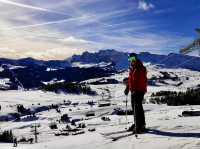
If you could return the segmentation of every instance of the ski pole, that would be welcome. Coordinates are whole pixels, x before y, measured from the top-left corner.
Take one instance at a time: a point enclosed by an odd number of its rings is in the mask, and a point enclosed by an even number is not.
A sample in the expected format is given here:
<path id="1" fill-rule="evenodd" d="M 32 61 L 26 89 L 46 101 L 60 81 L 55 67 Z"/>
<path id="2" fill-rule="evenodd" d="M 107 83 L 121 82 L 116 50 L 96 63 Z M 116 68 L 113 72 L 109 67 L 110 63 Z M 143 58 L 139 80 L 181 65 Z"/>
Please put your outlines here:
<path id="1" fill-rule="evenodd" d="M 134 102 L 134 117 L 135 129 L 134 127 L 135 131 L 135 137 L 137 138 L 138 137 L 137 133 L 137 129 L 136 116 L 137 116 L 136 111 L 136 102 Z"/>
<path id="2" fill-rule="evenodd" d="M 127 108 L 128 110 L 127 106 L 128 100 L 128 96 L 126 94 L 126 129 L 128 129 L 128 125 L 127 114 Z"/>

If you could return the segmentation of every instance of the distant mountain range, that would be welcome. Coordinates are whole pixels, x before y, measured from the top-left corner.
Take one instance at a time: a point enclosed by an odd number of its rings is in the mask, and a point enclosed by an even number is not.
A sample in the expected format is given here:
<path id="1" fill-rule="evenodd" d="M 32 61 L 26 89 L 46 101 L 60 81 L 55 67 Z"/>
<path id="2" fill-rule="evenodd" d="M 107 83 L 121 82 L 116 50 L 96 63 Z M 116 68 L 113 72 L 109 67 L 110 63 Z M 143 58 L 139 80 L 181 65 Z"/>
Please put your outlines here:
<path id="1" fill-rule="evenodd" d="M 129 64 L 127 60 L 128 54 L 129 53 L 116 51 L 116 50 L 109 49 L 107 50 L 101 50 L 95 53 L 85 52 L 81 55 L 75 55 L 65 60 L 54 60 L 46 61 L 38 60 L 31 58 L 27 58 L 16 60 L 0 58 L 0 80 L 7 79 L 6 84 L 6 89 L 16 89 L 22 87 L 27 89 L 38 88 L 44 85 L 49 82 L 54 82 L 63 81 L 67 82 L 78 81 L 82 81 L 88 79 L 103 77 L 109 76 L 122 70 L 127 70 Z M 138 54 L 139 58 L 144 62 L 168 68 L 182 68 L 200 71 L 200 58 L 191 56 L 177 54 L 161 55 L 153 54 L 146 52 Z M 0 85 L 0 89 L 4 89 L 1 84 Z M 9 84 L 10 88 L 7 87 Z"/>
<path id="2" fill-rule="evenodd" d="M 103 62 L 108 63 L 112 63 L 118 71 L 119 70 L 128 68 L 128 60 L 127 62 L 128 53 L 120 52 L 115 50 L 109 49 L 107 50 L 100 50 L 99 52 L 93 53 L 85 52 L 81 55 L 75 55 L 70 58 L 70 62 L 73 63 L 78 62 L 83 64 L 87 64 L 89 63 L 94 64 Z"/>
<path id="3" fill-rule="evenodd" d="M 6 65 L 10 64 L 8 65 L 19 66 L 26 66 L 31 67 L 40 66 L 52 68 L 58 69 L 59 68 L 63 68 L 70 67 L 71 65 L 69 61 L 65 60 L 50 60 L 48 61 L 38 60 L 28 57 L 29 58 L 25 58 L 16 60 L 10 59 L 0 58 L 0 65 L 6 64 Z"/>
<path id="4" fill-rule="evenodd" d="M 141 52 L 143 53 L 139 53 L 138 56 L 141 60 L 147 63 L 150 63 L 155 65 L 159 65 L 163 67 L 170 68 L 182 68 L 200 71 L 200 57 L 197 57 L 179 54 L 171 53 L 168 55 L 164 55 L 152 54 L 148 52 Z M 117 50 L 102 50 L 98 52 L 94 53 L 85 52 L 81 55 L 75 55 L 70 58 L 70 62 L 72 63 L 76 62 L 83 63 L 93 63 L 108 62 L 113 63 L 114 66 L 115 64 L 115 68 L 119 70 L 122 69 L 127 69 L 129 64 L 128 63 L 127 58 L 128 60 L 128 53 L 116 51 Z"/>
<path id="5" fill-rule="evenodd" d="M 64 69 L 69 67 L 73 67 L 73 63 L 87 64 L 91 64 L 91 66 L 93 66 L 92 64 L 99 64 L 103 62 L 106 63 L 111 63 L 115 66 L 116 70 L 127 69 L 129 64 L 127 60 L 128 54 L 127 52 L 122 52 L 111 49 L 106 49 L 108 50 L 101 50 L 95 53 L 85 52 L 80 55 L 74 55 L 71 57 L 67 59 L 63 60 L 50 60 L 48 61 L 38 60 L 31 58 L 27 58 L 15 60 L 10 59 L 0 58 L 0 65 L 22 66 L 31 67 L 37 67 L 39 66 L 46 67 L 54 69 Z M 152 54 L 148 52 L 143 52 L 138 54 L 139 58 L 144 62 L 158 65 L 162 65 L 163 67 L 172 68 L 182 68 L 200 71 L 200 57 L 197 57 L 179 54 L 172 53 L 168 55 L 164 55 Z"/>
<path id="6" fill-rule="evenodd" d="M 53 83 L 54 82 L 61 82 L 59 81 L 66 82 L 77 82 L 89 79 L 101 77 L 106 77 L 111 75 L 117 72 L 113 67 L 109 65 L 102 68 L 102 67 L 79 68 L 77 67 L 69 67 L 58 69 L 50 69 L 44 66 L 42 66 L 34 65 L 34 67 L 30 66 L 22 67 L 15 67 L 17 68 L 8 67 L 4 64 L 0 72 L 0 79 L 3 79 L 7 78 L 11 81 L 7 83 L 5 83 L 10 85 L 10 89 L 16 89 L 20 88 L 31 89 L 35 88 L 36 89 L 43 86 L 49 82 Z"/>

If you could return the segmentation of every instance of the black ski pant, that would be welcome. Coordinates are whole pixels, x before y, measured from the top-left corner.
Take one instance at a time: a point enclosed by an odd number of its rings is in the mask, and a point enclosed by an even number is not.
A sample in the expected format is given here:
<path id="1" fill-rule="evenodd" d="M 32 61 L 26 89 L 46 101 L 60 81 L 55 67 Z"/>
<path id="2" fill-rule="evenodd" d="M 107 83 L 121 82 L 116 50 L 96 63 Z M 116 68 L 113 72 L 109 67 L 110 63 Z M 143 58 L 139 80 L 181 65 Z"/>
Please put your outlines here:
<path id="1" fill-rule="evenodd" d="M 133 116 L 134 115 L 136 111 L 136 123 L 135 121 L 137 129 L 139 129 L 143 127 L 145 127 L 146 123 L 145 122 L 145 116 L 142 103 L 144 99 L 144 93 L 142 92 L 133 92 L 135 93 L 131 93 L 131 103 L 133 112 Z M 135 106 L 135 111 L 134 109 Z"/>

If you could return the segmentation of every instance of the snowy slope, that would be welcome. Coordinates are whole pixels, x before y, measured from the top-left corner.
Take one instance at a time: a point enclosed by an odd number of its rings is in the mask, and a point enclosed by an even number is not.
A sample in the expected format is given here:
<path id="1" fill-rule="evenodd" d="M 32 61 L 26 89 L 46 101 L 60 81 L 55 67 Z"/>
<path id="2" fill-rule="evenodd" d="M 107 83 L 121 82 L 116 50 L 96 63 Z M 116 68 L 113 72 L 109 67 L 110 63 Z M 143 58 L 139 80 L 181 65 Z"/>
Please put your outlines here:
<path id="1" fill-rule="evenodd" d="M 200 110 L 200 106 L 182 106 L 176 107 L 164 105 L 157 105 L 148 103 L 148 99 L 151 94 L 158 91 L 163 90 L 169 91 L 170 90 L 183 91 L 190 87 L 194 87 L 200 84 L 200 72 L 193 71 L 185 69 L 171 69 L 161 68 L 157 66 L 147 64 L 148 75 L 148 79 L 156 82 L 148 86 L 148 92 L 145 96 L 146 102 L 144 105 L 147 127 L 153 129 L 148 133 L 140 135 L 137 140 L 134 136 L 126 137 L 120 140 L 113 142 L 109 139 L 102 136 L 100 133 L 122 130 L 127 126 L 125 116 L 111 115 L 114 108 L 125 108 L 125 102 L 126 98 L 123 94 L 124 86 L 121 82 L 128 74 L 128 72 L 124 72 L 107 77 L 103 79 L 114 79 L 120 82 L 116 84 L 110 84 L 90 85 L 93 90 L 97 91 L 98 95 L 96 96 L 61 94 L 57 94 L 49 92 L 35 91 L 0 91 L 1 97 L 0 104 L 3 108 L 0 112 L 0 118 L 16 111 L 16 104 L 22 104 L 27 108 L 34 109 L 38 107 L 56 104 L 60 105 L 60 113 L 54 109 L 46 110 L 36 113 L 36 119 L 31 119 L 26 116 L 21 117 L 21 121 L 17 122 L 13 121 L 0 121 L 0 126 L 1 130 L 6 130 L 13 129 L 13 133 L 19 138 L 23 136 L 29 138 L 34 137 L 30 127 L 36 123 L 40 125 L 38 139 L 39 142 L 32 144 L 20 143 L 18 147 L 20 149 L 33 149 L 37 148 L 42 149 L 66 149 L 70 148 L 77 149 L 121 149 L 126 147 L 126 149 L 175 149 L 195 149 L 200 148 L 199 140 L 200 134 L 200 125 L 199 123 L 200 117 L 182 117 L 181 114 L 184 110 Z M 65 128 L 67 124 L 59 123 L 57 121 L 61 116 L 62 115 L 67 113 L 73 119 L 81 119 L 81 121 L 77 123 L 85 123 L 87 127 L 83 129 L 86 133 L 74 136 L 72 135 L 66 136 L 55 136 L 54 134 L 60 130 Z M 98 107 L 98 102 L 103 99 L 110 99 L 111 105 L 106 107 Z M 12 148 L 12 144 L 0 143 L 0 149 L 8 149 Z M 48 127 L 51 122 L 57 122 L 58 128 L 58 130 L 53 130 Z M 92 117 L 85 117 L 86 113 L 92 110 L 96 115 Z M 133 121 L 133 116 L 129 115 L 128 118 L 129 126 Z M 103 116 L 109 117 L 111 121 L 104 121 L 100 118 Z M 64 100 L 66 101 L 70 100 L 74 104 L 68 105 L 63 104 Z M 92 107 L 86 103 L 89 101 L 94 101 L 94 106 Z M 97 79 L 92 79 L 84 81 L 89 83 L 99 80 Z M 87 131 L 90 128 L 96 128 L 96 131 L 92 132 Z M 130 110 L 130 95 L 128 101 L 128 107 Z M 181 81 L 183 83 L 177 86 Z"/>
<path id="2" fill-rule="evenodd" d="M 97 132 L 88 132 L 87 129 L 85 134 L 74 136 L 62 136 L 58 137 L 53 135 L 55 131 L 49 130 L 48 125 L 53 117 L 58 117 L 59 115 L 52 111 L 48 114 L 44 113 L 40 113 L 40 119 L 36 121 L 36 122 L 41 124 L 39 130 L 41 134 L 39 136 L 39 143 L 30 145 L 31 144 L 19 144 L 18 148 L 23 149 L 32 149 L 36 148 L 45 149 L 52 149 L 56 148 L 61 149 L 71 148 L 76 149 L 85 149 L 89 148 L 106 149 L 108 148 L 113 149 L 122 149 L 125 145 L 127 149 L 137 148 L 144 149 L 148 148 L 151 149 L 167 149 L 174 148 L 178 149 L 197 148 L 199 147 L 200 126 L 199 123 L 200 117 L 181 117 L 179 116 L 183 110 L 191 109 L 191 107 L 186 106 L 174 107 L 168 107 L 165 105 L 156 105 L 146 104 L 144 106 L 146 111 L 146 122 L 148 127 L 152 128 L 152 131 L 146 134 L 139 135 L 138 140 L 133 136 L 127 137 L 118 141 L 114 142 L 102 136 L 100 133 L 106 132 L 110 132 L 119 130 L 123 130 L 126 126 L 125 117 L 121 116 L 111 116 L 110 114 L 111 121 L 107 122 L 103 122 L 100 118 L 95 118 L 91 120 L 85 120 L 86 124 L 90 127 L 95 127 Z M 9 129 L 13 128 L 15 129 L 14 133 L 23 136 L 32 136 L 30 131 L 30 127 L 34 122 L 11 122 L 7 123 L 2 123 L 0 128 Z M 10 148 L 13 144 L 0 144 L 1 149 L 6 149 Z M 128 121 L 131 123 L 133 120 L 133 116 L 128 116 Z M 194 109 L 199 109 L 200 106 L 193 106 Z M 59 125 L 60 129 L 65 126 Z"/>

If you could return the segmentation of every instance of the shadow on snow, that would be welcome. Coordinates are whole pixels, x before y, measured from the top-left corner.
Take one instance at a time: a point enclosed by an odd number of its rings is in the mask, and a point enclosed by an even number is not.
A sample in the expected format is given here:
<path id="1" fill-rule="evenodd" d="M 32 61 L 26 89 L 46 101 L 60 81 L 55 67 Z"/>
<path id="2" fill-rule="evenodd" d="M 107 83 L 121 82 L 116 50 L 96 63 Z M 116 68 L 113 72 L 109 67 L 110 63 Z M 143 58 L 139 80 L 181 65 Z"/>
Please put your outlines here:
<path id="1" fill-rule="evenodd" d="M 181 133 L 171 132 L 163 131 L 152 129 L 151 129 L 147 132 L 150 134 L 158 135 L 170 137 L 189 137 L 196 138 L 200 138 L 200 133 Z"/>

